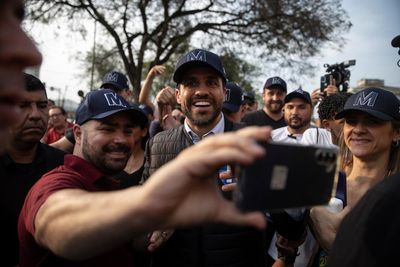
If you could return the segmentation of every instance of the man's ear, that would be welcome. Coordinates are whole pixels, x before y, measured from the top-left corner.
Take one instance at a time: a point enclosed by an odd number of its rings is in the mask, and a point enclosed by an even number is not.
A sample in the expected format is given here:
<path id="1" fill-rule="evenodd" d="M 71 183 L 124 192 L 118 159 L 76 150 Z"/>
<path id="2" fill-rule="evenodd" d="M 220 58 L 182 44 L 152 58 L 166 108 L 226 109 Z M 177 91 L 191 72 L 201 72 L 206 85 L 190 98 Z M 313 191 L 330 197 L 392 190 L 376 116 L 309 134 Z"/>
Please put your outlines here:
<path id="1" fill-rule="evenodd" d="M 330 123 L 327 119 L 323 119 L 321 122 L 321 126 L 326 129 L 330 129 Z"/>
<path id="2" fill-rule="evenodd" d="M 73 127 L 74 137 L 75 135 L 75 140 L 76 144 L 77 144 L 81 145 L 82 139 L 82 126 L 75 124 Z"/>
<path id="3" fill-rule="evenodd" d="M 179 90 L 180 85 L 177 85 L 177 89 L 176 87 L 175 92 L 176 99 L 178 104 L 181 104 L 181 100 L 180 95 L 181 97 L 180 92 L 180 88 Z"/>

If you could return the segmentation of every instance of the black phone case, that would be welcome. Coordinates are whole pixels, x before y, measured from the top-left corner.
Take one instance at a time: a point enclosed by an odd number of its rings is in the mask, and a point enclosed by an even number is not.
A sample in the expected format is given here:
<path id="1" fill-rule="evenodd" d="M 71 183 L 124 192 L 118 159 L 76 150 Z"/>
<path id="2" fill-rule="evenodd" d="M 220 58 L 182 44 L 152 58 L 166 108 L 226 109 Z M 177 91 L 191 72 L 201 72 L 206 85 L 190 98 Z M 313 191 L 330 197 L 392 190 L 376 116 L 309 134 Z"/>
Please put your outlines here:
<path id="1" fill-rule="evenodd" d="M 234 200 L 238 208 L 245 211 L 254 210 L 271 211 L 292 208 L 319 205 L 328 203 L 332 195 L 332 188 L 337 175 L 337 161 L 338 149 L 313 146 L 304 146 L 296 144 L 270 143 L 262 143 L 267 152 L 265 157 L 256 161 L 253 165 L 237 170 L 239 176 L 238 185 L 234 193 Z"/>

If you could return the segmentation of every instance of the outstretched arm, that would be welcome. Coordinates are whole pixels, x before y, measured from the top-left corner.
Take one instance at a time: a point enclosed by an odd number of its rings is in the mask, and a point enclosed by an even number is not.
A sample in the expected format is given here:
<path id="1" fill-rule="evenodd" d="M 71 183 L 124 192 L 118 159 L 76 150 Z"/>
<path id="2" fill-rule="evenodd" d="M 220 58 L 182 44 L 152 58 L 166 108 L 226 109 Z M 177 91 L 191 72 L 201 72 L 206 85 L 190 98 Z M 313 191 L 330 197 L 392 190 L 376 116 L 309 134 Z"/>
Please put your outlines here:
<path id="1" fill-rule="evenodd" d="M 224 199 L 215 181 L 218 168 L 223 165 L 230 164 L 236 164 L 247 165 L 265 154 L 264 149 L 257 144 L 254 140 L 268 140 L 270 133 L 270 127 L 249 127 L 239 131 L 210 137 L 180 153 L 176 159 L 166 164 L 151 176 L 143 186 L 110 192 L 88 192 L 77 189 L 62 190 L 52 194 L 39 209 L 34 220 L 35 231 L 34 236 L 39 244 L 50 249 L 54 253 L 68 259 L 78 260 L 92 257 L 130 240 L 136 236 L 157 229 L 166 229 L 212 222 L 239 225 L 249 225 L 259 228 L 265 227 L 265 220 L 262 213 L 254 212 L 245 214 L 238 211 L 232 203 Z"/>
<path id="2" fill-rule="evenodd" d="M 165 66 L 161 65 L 154 65 L 150 70 L 147 75 L 143 85 L 140 92 L 138 102 L 139 100 L 139 104 L 144 104 L 150 107 L 154 110 L 154 108 L 155 108 L 153 104 L 150 100 L 150 96 L 152 84 L 155 77 L 164 73 L 165 69 Z"/>

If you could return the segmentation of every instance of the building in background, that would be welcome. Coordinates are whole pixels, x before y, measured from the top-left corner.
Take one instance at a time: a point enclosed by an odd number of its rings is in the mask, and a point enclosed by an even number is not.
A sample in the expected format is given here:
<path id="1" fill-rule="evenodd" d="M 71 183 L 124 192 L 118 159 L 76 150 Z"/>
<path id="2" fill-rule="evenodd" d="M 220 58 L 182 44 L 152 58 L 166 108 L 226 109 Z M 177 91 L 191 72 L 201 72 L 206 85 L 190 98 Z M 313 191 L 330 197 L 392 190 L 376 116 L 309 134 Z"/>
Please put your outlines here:
<path id="1" fill-rule="evenodd" d="M 353 92 L 351 93 L 357 92 L 365 88 L 370 87 L 378 87 L 391 92 L 394 93 L 400 100 L 400 87 L 388 86 L 387 87 L 384 83 L 384 80 L 380 79 L 362 79 L 357 82 L 357 86 L 350 89 L 349 92 Z"/>

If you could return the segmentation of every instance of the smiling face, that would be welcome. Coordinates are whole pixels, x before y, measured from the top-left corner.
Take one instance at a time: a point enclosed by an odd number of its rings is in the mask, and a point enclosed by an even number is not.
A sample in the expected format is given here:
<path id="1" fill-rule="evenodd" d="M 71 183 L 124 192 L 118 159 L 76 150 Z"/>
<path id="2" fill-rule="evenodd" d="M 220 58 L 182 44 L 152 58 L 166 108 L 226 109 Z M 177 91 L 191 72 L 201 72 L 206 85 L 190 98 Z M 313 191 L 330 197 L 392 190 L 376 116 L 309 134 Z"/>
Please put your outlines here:
<path id="1" fill-rule="evenodd" d="M 390 121 L 383 121 L 376 118 L 363 112 L 355 112 L 346 116 L 343 130 L 344 140 L 346 145 L 355 157 L 365 160 L 373 160 L 383 155 L 389 158 L 389 154 L 392 142 L 400 138 L 399 130 L 395 129 Z"/>
<path id="2" fill-rule="evenodd" d="M 101 120 L 91 120 L 80 126 L 74 126 L 74 131 L 76 139 L 76 146 L 77 146 L 75 154 L 83 158 L 94 165 L 105 174 L 112 175 L 124 169 L 132 151 L 134 141 L 133 132 L 133 124 L 129 113 L 125 112 L 120 112 Z"/>
<path id="3" fill-rule="evenodd" d="M 221 114 L 222 106 L 225 96 L 225 90 L 222 80 L 215 71 L 207 67 L 194 67 L 186 72 L 176 92 L 177 101 L 181 106 L 182 111 L 186 117 L 186 121 L 193 130 L 200 129 L 206 129 L 211 130 L 216 125 L 220 118 Z"/>
<path id="4" fill-rule="evenodd" d="M 284 105 L 284 99 L 286 95 L 285 91 L 279 88 L 264 88 L 263 95 L 262 95 L 265 106 L 266 111 L 267 111 L 273 114 L 280 114 Z"/>
<path id="5" fill-rule="evenodd" d="M 33 43 L 23 31 L 20 25 L 24 15 L 24 11 L 22 1 L 14 0 L 5 0 L 0 2 L 0 150 L 6 146 L 8 131 L 7 127 L 19 120 L 20 112 L 17 105 L 21 96 L 24 87 L 23 70 L 27 67 L 41 64 L 41 56 Z"/>

